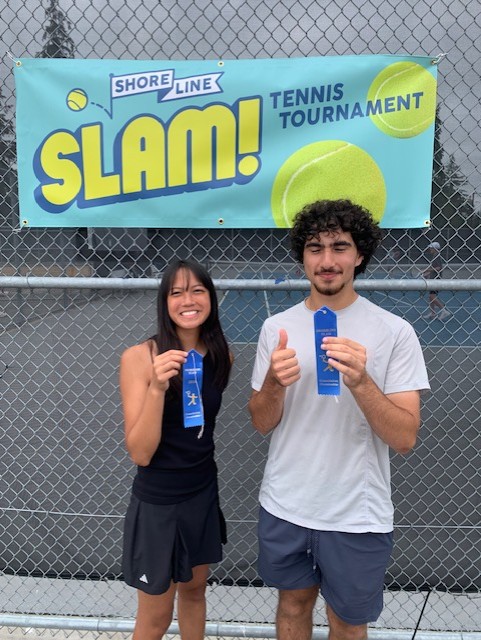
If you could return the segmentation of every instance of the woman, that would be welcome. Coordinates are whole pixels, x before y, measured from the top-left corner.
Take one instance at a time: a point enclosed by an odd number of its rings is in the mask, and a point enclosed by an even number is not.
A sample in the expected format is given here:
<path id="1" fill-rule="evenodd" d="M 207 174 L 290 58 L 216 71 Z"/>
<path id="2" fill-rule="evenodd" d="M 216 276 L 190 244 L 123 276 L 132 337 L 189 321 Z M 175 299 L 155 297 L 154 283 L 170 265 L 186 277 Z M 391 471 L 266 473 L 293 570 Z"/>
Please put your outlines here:
<path id="1" fill-rule="evenodd" d="M 177 611 L 181 637 L 185 640 L 200 640 L 204 638 L 206 610 L 205 593 L 209 564 L 220 561 L 225 540 L 225 524 L 219 506 L 213 435 L 216 416 L 220 408 L 222 395 L 228 381 L 232 360 L 218 317 L 218 305 L 213 282 L 204 268 L 194 262 L 176 261 L 164 273 L 159 290 L 157 304 L 158 326 L 156 336 L 126 350 L 121 357 L 120 382 L 125 424 L 125 443 L 131 459 L 139 466 L 134 480 L 131 500 L 125 520 L 123 570 L 126 583 L 138 589 L 138 610 L 133 640 L 161 640 L 171 623 L 176 591 L 178 595 Z M 201 395 L 201 419 L 194 419 L 195 426 L 187 427 L 197 397 Z M 190 364 L 192 349 L 202 356 L 202 370 Z M 192 383 L 195 394 L 184 387 Z"/>

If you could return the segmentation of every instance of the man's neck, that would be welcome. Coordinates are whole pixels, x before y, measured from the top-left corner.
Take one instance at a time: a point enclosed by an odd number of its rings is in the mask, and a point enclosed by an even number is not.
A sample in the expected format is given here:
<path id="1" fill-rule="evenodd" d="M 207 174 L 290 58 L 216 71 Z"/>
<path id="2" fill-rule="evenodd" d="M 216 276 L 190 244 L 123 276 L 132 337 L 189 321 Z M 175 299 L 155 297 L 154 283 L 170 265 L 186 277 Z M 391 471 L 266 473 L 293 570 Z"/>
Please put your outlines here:
<path id="1" fill-rule="evenodd" d="M 311 288 L 310 294 L 306 300 L 306 305 L 310 310 L 315 311 L 321 307 L 326 306 L 334 311 L 338 311 L 347 307 L 354 303 L 358 296 L 357 292 L 355 291 L 353 287 L 345 291 L 343 291 L 333 295 L 324 295 L 320 293 L 313 287 Z"/>

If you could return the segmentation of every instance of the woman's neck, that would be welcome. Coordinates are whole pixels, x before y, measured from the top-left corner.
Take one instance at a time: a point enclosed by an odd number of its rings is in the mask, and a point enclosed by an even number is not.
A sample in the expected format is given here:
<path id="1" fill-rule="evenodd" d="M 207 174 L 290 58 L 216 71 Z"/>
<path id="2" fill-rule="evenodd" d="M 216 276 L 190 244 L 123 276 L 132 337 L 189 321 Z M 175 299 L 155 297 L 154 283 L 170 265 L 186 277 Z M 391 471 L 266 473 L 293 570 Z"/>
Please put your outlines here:
<path id="1" fill-rule="evenodd" d="M 187 351 L 194 349 L 200 353 L 204 354 L 206 350 L 203 342 L 200 337 L 200 332 L 196 330 L 197 331 L 186 331 L 178 330 L 177 334 L 183 349 Z"/>

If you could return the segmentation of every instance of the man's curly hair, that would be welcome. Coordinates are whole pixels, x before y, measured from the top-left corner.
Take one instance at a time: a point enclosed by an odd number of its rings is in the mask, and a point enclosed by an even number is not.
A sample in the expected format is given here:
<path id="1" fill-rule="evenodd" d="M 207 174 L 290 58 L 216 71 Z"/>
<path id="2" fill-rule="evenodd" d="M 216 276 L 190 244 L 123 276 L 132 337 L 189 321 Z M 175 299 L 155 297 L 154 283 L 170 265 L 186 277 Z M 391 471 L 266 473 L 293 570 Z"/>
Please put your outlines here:
<path id="1" fill-rule="evenodd" d="M 364 272 L 371 258 L 382 239 L 382 233 L 379 227 L 368 210 L 347 200 L 321 200 L 307 205 L 295 216 L 290 234 L 292 252 L 296 260 L 302 264 L 305 243 L 322 232 L 334 233 L 338 231 L 350 232 L 358 251 L 363 257 L 361 264 L 355 268 L 354 277 Z"/>

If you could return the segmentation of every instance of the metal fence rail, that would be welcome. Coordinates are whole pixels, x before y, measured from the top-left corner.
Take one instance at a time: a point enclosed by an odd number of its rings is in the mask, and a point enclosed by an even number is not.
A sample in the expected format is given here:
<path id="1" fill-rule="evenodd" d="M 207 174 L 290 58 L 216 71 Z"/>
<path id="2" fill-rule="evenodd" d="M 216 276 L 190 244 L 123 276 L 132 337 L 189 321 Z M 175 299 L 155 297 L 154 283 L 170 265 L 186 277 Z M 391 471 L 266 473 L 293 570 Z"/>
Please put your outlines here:
<path id="1" fill-rule="evenodd" d="M 2 625 L 9 626 L 24 627 L 29 629 L 30 634 L 35 630 L 64 630 L 87 631 L 85 638 L 102 640 L 120 640 L 124 633 L 132 634 L 134 624 L 134 620 L 106 620 L 70 617 L 14 616 L 0 616 L 0 633 Z M 250 625 L 230 623 L 206 623 L 206 638 L 242 638 L 267 640 L 276 637 L 275 627 L 271 625 Z M 445 632 L 438 632 L 422 631 L 416 634 L 417 640 L 480 640 L 481 633 Z M 370 631 L 370 640 L 412 640 L 413 636 L 412 631 L 380 629 Z M 328 632 L 326 628 L 322 629 L 317 628 L 313 630 L 312 640 L 328 640 Z M 177 624 L 173 622 L 166 637 L 174 636 L 178 638 L 179 628 Z"/>
<path id="2" fill-rule="evenodd" d="M 209 597 L 209 632 L 227 637 L 261 625 L 272 638 L 275 596 L 259 582 L 255 567 L 257 491 L 266 454 L 266 442 L 251 430 L 245 409 L 257 335 L 262 318 L 302 298 L 307 283 L 290 257 L 286 230 L 202 229 L 19 229 L 15 139 L 15 96 L 10 52 L 13 57 L 212 59 L 358 54 L 446 54 L 438 66 L 438 115 L 436 121 L 430 229 L 385 230 L 384 242 L 367 275 L 356 283 L 360 292 L 412 322 L 423 345 L 434 391 L 424 399 L 420 444 L 408 458 L 393 457 L 393 495 L 396 508 L 396 551 L 386 580 L 386 609 L 371 637 L 406 639 L 417 620 L 428 589 L 432 590 L 416 638 L 471 639 L 481 633 L 480 606 L 480 377 L 481 275 L 479 255 L 481 240 L 480 195 L 481 13 L 479 0 L 334 0 L 328 3 L 297 0 L 31 0 L 20 5 L 3 2 L 0 13 L 0 362 L 2 468 L 0 478 L 0 625 L 27 634 L 27 626 L 49 628 L 45 616 L 59 624 L 51 633 L 79 629 L 77 637 L 90 637 L 92 618 L 109 625 L 109 637 L 127 637 L 135 611 L 134 594 L 121 582 L 119 560 L 122 519 L 133 471 L 123 448 L 117 374 L 120 351 L 152 332 L 155 289 L 165 266 L 173 257 L 191 257 L 206 265 L 217 282 L 224 326 L 235 354 L 235 369 L 219 422 L 217 448 L 223 505 L 229 524 L 230 538 L 223 562 L 213 569 Z M 440 242 L 444 281 L 422 281 L 428 243 Z M 434 286 L 451 314 L 445 321 L 424 319 L 428 293 Z M 324 611 L 316 611 L 317 637 L 323 637 Z M 125 619 L 128 628 L 115 630 Z"/>

